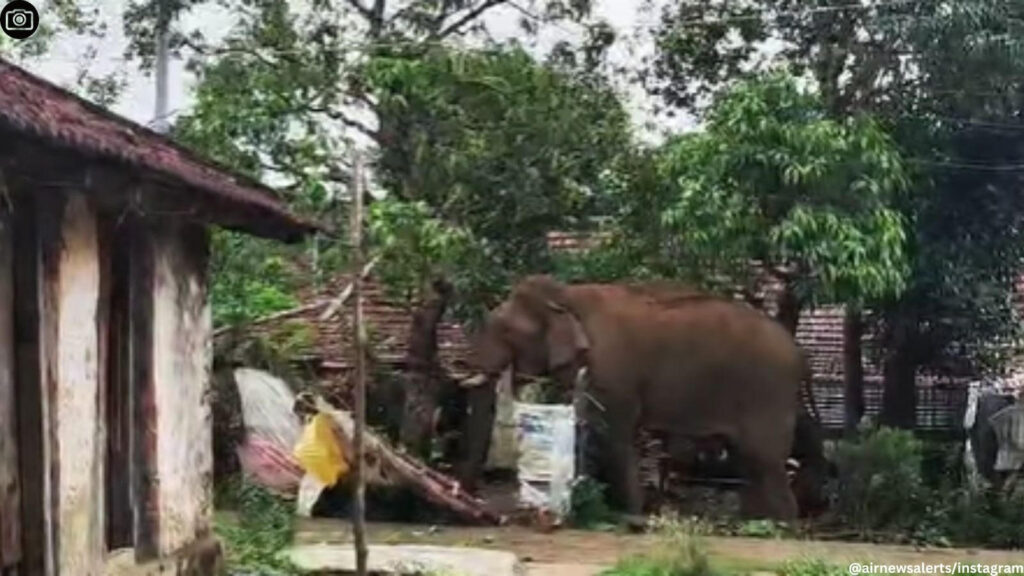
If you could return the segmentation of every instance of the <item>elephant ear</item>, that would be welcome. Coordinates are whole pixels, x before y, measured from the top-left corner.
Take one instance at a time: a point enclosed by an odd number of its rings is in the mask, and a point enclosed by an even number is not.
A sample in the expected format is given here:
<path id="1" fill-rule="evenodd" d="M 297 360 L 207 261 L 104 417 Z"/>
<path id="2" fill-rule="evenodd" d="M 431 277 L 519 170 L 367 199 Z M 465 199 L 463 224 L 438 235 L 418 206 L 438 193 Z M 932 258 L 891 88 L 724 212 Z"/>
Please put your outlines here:
<path id="1" fill-rule="evenodd" d="M 590 347 L 588 339 L 578 320 L 570 313 L 552 304 L 554 311 L 551 316 L 546 336 L 547 340 L 550 368 L 556 368 L 568 365 L 576 360 L 581 352 L 587 351 Z"/>

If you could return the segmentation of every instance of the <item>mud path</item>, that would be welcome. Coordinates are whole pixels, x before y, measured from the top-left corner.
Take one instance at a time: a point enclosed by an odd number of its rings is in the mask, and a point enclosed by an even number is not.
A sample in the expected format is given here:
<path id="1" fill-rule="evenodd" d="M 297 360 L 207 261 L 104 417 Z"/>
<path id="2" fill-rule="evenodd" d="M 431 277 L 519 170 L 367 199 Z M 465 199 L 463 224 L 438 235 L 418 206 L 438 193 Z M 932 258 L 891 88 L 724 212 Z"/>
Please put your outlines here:
<path id="1" fill-rule="evenodd" d="M 479 547 L 513 552 L 527 564 L 535 566 L 531 574 L 556 574 L 570 576 L 588 576 L 615 563 L 621 557 L 645 552 L 656 543 L 650 536 L 564 530 L 548 534 L 517 527 L 486 528 L 440 527 L 377 524 L 370 526 L 370 540 L 376 543 L 408 543 Z M 769 570 L 787 560 L 811 556 L 825 559 L 838 564 L 854 562 L 884 564 L 908 564 L 921 562 L 932 564 L 961 562 L 975 564 L 1024 564 L 1024 551 L 1009 551 L 966 549 L 923 549 L 907 546 L 797 540 L 709 537 L 703 539 L 713 563 L 745 572 Z M 326 519 L 299 519 L 296 544 L 350 542 L 350 528 L 346 522 Z"/>

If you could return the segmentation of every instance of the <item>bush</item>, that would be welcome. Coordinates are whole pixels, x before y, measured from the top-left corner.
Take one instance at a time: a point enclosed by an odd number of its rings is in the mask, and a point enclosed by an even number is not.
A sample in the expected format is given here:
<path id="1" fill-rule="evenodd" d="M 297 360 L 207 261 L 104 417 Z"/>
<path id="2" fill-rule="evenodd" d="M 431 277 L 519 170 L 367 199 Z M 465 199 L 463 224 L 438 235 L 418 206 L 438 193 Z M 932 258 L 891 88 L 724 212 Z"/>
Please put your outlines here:
<path id="1" fill-rule="evenodd" d="M 238 523 L 218 522 L 216 526 L 217 535 L 224 544 L 227 568 L 229 574 L 259 574 L 263 576 L 288 576 L 301 573 L 281 554 L 291 543 L 293 535 L 293 506 L 256 484 L 242 480 L 230 487 L 230 495 L 227 490 L 217 495 L 237 506 Z"/>
<path id="2" fill-rule="evenodd" d="M 570 511 L 568 519 L 568 523 L 573 527 L 587 529 L 599 528 L 616 522 L 617 516 L 606 502 L 604 485 L 588 477 L 581 477 L 574 482 L 572 487 Z"/>
<path id="3" fill-rule="evenodd" d="M 1024 548 L 1024 491 L 1018 490 L 1010 495 L 992 489 L 984 490 L 961 489 L 948 495 L 949 504 L 938 515 L 936 524 L 944 526 L 944 531 L 954 542 L 965 545 L 973 545 L 996 548 Z"/>
<path id="4" fill-rule="evenodd" d="M 907 530 L 918 526 L 926 516 L 928 494 L 922 478 L 922 444 L 910 432 L 882 427 L 868 431 L 858 440 L 840 442 L 836 454 L 840 485 L 837 506 L 838 513 L 849 525 L 863 534 L 878 530 Z"/>

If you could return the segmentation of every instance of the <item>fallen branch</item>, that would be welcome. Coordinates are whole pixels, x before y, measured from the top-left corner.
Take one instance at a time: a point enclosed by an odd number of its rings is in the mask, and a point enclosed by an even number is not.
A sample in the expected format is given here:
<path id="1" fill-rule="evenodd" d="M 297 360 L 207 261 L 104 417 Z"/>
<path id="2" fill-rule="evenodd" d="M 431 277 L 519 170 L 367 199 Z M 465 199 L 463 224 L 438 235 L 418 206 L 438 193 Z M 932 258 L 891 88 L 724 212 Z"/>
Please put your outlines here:
<path id="1" fill-rule="evenodd" d="M 378 467 L 379 473 L 374 475 L 384 479 L 390 484 L 398 483 L 408 486 L 415 492 L 434 504 L 449 510 L 467 521 L 478 524 L 503 524 L 504 518 L 486 509 L 484 503 L 463 490 L 457 481 L 430 468 L 411 456 L 392 449 L 382 440 L 370 431 L 366 431 L 364 439 L 365 451 L 368 462 L 372 461 L 371 467 Z M 316 397 L 315 403 L 317 410 L 332 416 L 343 443 L 350 445 L 354 431 L 354 423 L 350 414 L 334 408 L 322 398 Z"/>
<path id="2" fill-rule="evenodd" d="M 334 316 L 353 292 L 355 286 L 354 281 L 348 284 L 345 289 L 341 292 L 337 298 L 330 302 L 329 306 L 320 317 L 319 321 L 323 322 L 328 320 Z M 367 277 L 379 260 L 379 256 L 376 256 L 365 265 L 360 273 L 360 279 L 364 279 Z"/>
<path id="3" fill-rule="evenodd" d="M 310 311 L 316 310 L 327 305 L 328 301 L 322 300 L 314 303 L 282 311 L 250 321 L 241 325 L 232 325 L 221 327 L 214 331 L 213 336 L 216 338 L 232 331 L 233 329 L 242 327 L 243 325 L 248 327 L 255 326 L 300 315 Z"/>

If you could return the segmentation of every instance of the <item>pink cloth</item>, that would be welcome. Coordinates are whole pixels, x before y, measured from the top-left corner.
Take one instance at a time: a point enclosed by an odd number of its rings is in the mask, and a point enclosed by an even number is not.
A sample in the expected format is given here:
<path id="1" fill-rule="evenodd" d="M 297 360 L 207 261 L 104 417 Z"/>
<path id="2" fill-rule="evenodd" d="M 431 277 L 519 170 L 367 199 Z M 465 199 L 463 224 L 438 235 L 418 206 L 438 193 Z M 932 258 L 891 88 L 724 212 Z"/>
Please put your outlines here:
<path id="1" fill-rule="evenodd" d="M 304 472 L 291 453 L 285 451 L 275 444 L 251 434 L 248 439 L 237 448 L 240 464 L 245 473 L 267 488 L 279 492 L 290 495 L 296 494 Z"/>

